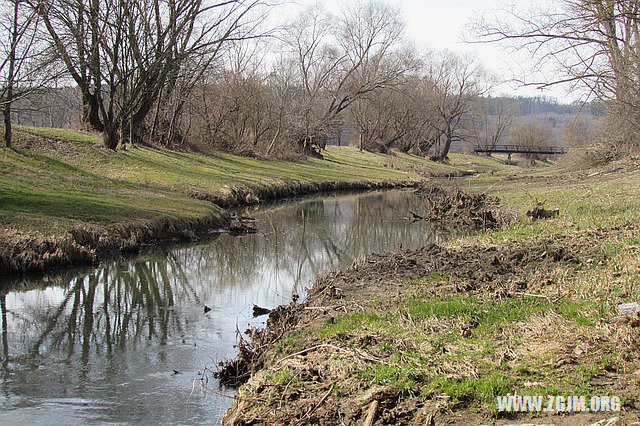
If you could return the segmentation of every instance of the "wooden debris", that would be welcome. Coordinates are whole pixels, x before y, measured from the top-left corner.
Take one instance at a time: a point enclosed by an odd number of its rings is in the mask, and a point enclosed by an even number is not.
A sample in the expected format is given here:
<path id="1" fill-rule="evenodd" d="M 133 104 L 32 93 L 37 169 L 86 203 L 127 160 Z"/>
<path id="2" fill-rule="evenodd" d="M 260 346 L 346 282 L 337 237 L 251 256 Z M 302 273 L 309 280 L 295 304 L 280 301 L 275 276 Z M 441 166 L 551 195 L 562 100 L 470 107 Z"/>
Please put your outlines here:
<path id="1" fill-rule="evenodd" d="M 367 415 L 364 422 L 363 421 L 363 426 L 372 426 L 374 423 L 376 418 L 379 405 L 379 401 L 377 400 L 373 400 L 375 401 L 372 401 L 367 412 Z"/>
<path id="2" fill-rule="evenodd" d="M 558 209 L 553 210 L 549 210 L 545 209 L 543 203 L 537 203 L 535 207 L 531 210 L 526 213 L 526 216 L 532 218 L 533 220 L 544 219 L 550 219 L 559 216 L 560 210 Z"/>

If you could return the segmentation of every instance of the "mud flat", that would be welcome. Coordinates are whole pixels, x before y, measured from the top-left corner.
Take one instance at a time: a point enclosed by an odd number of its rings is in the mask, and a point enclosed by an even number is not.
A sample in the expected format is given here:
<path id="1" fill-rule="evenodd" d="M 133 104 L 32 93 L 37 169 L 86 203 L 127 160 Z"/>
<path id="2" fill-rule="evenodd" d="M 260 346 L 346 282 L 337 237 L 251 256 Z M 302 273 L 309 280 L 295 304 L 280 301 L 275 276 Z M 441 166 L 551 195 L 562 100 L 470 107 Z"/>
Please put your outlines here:
<path id="1" fill-rule="evenodd" d="M 361 257 L 349 267 L 315 280 L 306 301 L 280 307 L 270 314 L 266 329 L 248 329 L 237 359 L 224 365 L 219 376 L 228 383 L 242 383 L 232 407 L 226 414 L 223 424 L 459 424 L 537 422 L 556 424 L 590 424 L 618 417 L 622 425 L 640 420 L 640 365 L 637 354 L 640 347 L 639 321 L 636 314 L 619 314 L 616 304 L 638 298 L 638 275 L 640 271 L 636 252 L 640 234 L 637 223 L 627 222 L 618 225 L 583 229 L 574 224 L 565 224 L 563 231 L 522 238 L 518 233 L 462 238 L 444 246 L 430 245 L 421 249 Z M 513 414 L 497 412 L 496 396 L 511 395 L 586 395 L 619 395 L 623 411 L 616 413 Z M 544 226 L 528 222 L 511 228 Z"/>

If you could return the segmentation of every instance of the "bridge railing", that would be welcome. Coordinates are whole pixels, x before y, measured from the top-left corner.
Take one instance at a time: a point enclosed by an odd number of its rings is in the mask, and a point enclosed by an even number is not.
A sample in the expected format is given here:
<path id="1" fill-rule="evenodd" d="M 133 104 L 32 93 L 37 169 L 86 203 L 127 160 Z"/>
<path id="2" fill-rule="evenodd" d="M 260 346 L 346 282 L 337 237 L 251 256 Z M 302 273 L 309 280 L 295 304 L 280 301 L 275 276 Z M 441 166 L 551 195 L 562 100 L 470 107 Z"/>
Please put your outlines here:
<path id="1" fill-rule="evenodd" d="M 566 149 L 559 147 L 527 146 L 509 145 L 496 145 L 494 146 L 476 146 L 474 150 L 479 153 L 495 153 L 518 154 L 518 153 L 525 154 L 554 155 L 559 155 L 566 154 Z"/>

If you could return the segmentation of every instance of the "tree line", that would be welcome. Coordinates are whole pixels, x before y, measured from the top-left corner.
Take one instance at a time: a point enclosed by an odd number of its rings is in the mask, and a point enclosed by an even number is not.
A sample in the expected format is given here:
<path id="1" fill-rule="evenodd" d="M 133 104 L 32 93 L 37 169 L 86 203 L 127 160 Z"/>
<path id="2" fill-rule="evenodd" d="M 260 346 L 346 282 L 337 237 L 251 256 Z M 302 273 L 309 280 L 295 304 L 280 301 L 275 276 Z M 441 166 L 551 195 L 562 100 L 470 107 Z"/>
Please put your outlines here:
<path id="1" fill-rule="evenodd" d="M 246 155 L 287 157 L 305 155 L 319 155 L 329 142 L 341 137 L 345 127 L 353 130 L 348 141 L 360 149 L 384 152 L 395 149 L 445 160 L 453 144 L 462 139 L 473 145 L 492 145 L 511 137 L 520 107 L 508 98 L 490 98 L 489 93 L 496 81 L 474 57 L 439 50 L 419 51 L 406 38 L 400 12 L 382 1 L 369 1 L 347 6 L 334 16 L 318 4 L 303 10 L 286 24 L 275 26 L 269 18 L 283 6 L 263 0 L 4 0 L 1 13 L 3 32 L 0 36 L 0 99 L 4 116 L 4 140 L 10 147 L 12 108 L 39 104 L 36 99 L 57 87 L 74 87 L 79 97 L 81 127 L 103 134 L 105 147 L 114 150 L 128 142 L 165 147 L 186 147 L 203 151 L 224 150 Z"/>

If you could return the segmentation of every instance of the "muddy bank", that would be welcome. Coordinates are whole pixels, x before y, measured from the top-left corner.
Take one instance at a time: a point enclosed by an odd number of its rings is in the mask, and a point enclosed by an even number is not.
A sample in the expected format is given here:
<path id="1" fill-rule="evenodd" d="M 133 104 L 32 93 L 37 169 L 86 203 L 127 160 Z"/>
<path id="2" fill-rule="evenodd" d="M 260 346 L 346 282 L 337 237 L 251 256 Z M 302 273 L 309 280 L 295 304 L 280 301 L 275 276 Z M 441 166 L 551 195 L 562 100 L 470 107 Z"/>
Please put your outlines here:
<path id="1" fill-rule="evenodd" d="M 214 212 L 205 217 L 193 219 L 178 219 L 164 218 L 142 224 L 135 223 L 116 226 L 101 226 L 74 229 L 67 236 L 50 238 L 35 237 L 16 233 L 8 233 L 0 239 L 0 275 L 37 274 L 68 267 L 92 265 L 119 254 L 135 254 L 144 246 L 164 243 L 187 242 L 194 242 L 207 237 L 214 229 L 229 228 L 233 220 L 226 211 Z M 220 194 L 189 194 L 196 198 L 207 201 L 224 208 L 239 207 L 327 191 L 372 190 L 414 187 L 419 183 L 415 181 L 383 182 L 361 182 L 291 183 L 245 188 L 223 188 Z"/>
<path id="2" fill-rule="evenodd" d="M 60 268 L 91 265 L 118 254 L 136 254 L 143 246 L 171 242 L 193 242 L 210 235 L 213 230 L 227 226 L 230 220 L 229 216 L 222 211 L 203 218 L 191 219 L 174 219 L 166 218 L 143 224 L 130 224 L 118 226 L 75 229 L 70 232 L 68 236 L 48 239 L 32 237 L 18 234 L 6 236 L 0 248 L 0 275 L 41 273 Z"/>
<path id="3" fill-rule="evenodd" d="M 211 202 L 221 207 L 227 208 L 258 204 L 262 202 L 280 200 L 325 192 L 358 191 L 396 189 L 417 187 L 421 181 L 411 180 L 391 182 L 363 181 L 346 182 L 342 181 L 313 183 L 296 182 L 248 187 L 224 187 L 219 194 L 199 192 L 188 194 L 197 199 Z"/>
<path id="4" fill-rule="evenodd" d="M 241 388 L 232 407 L 226 414 L 223 424 L 362 424 L 369 418 L 369 424 L 452 424 L 508 421 L 513 418 L 481 410 L 477 400 L 495 401 L 495 395 L 526 392 L 545 395 L 547 382 L 559 387 L 565 377 L 576 377 L 577 384 L 583 382 L 584 369 L 608 359 L 609 365 L 587 376 L 594 393 L 621 395 L 631 400 L 622 416 L 637 421 L 639 412 L 633 408 L 639 388 L 632 369 L 636 359 L 633 349 L 640 339 L 639 331 L 626 323 L 601 323 L 585 332 L 589 319 L 571 320 L 581 305 L 574 306 L 564 282 L 571 271 L 579 273 L 610 261 L 594 242 L 639 234 L 636 225 L 556 235 L 533 242 L 507 241 L 498 245 L 467 245 L 451 247 L 432 245 L 416 250 L 365 256 L 351 266 L 316 280 L 304 304 L 291 303 L 271 313 L 265 330 L 248 329 L 237 359 L 221 371 L 221 379 L 248 383 Z M 574 424 L 576 417 L 554 417 L 552 424 Z M 588 424 L 604 418 L 592 415 L 579 421 Z M 549 373 L 532 373 L 534 368 L 549 368 Z M 563 395 L 561 387 L 554 390 Z"/>

